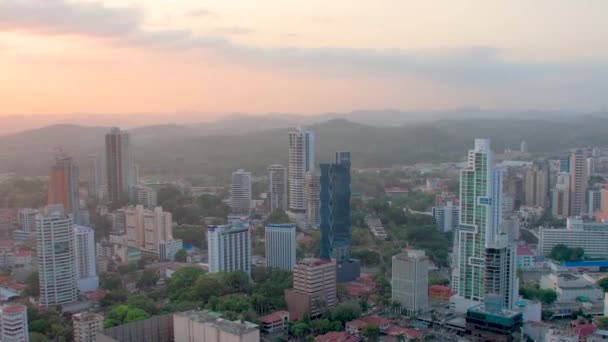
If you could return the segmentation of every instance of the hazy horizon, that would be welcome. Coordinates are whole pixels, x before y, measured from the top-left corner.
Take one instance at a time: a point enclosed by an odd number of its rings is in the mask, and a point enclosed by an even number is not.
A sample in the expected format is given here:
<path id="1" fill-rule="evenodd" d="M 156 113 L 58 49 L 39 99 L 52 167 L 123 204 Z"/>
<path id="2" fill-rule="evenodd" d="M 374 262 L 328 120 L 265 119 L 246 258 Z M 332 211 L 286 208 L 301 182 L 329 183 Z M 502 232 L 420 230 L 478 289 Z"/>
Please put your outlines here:
<path id="1" fill-rule="evenodd" d="M 59 113 L 207 113 L 201 121 L 221 117 L 226 113 L 295 113 L 308 115 L 331 112 L 348 112 L 362 109 L 439 110 L 466 107 L 505 109 L 530 108 L 587 111 L 608 107 L 607 27 L 604 23 L 604 13 L 608 13 L 608 1 L 593 0 L 582 3 L 565 0 L 469 1 L 465 2 L 373 0 L 349 1 L 297 1 L 286 3 L 275 0 L 221 0 L 168 2 L 161 0 L 0 0 L 0 91 L 4 96 L 0 116 Z"/>

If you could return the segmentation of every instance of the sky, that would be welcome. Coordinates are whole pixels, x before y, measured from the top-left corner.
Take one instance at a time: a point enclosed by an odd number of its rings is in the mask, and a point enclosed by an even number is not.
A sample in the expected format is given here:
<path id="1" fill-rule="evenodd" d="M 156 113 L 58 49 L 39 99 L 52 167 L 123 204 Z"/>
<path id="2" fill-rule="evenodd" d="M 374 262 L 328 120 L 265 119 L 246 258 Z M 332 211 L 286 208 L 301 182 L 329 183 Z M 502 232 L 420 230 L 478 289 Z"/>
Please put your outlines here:
<path id="1" fill-rule="evenodd" d="M 605 22 L 608 4 L 605 0 L 307 0 L 105 0 L 0 0 L 0 115 L 68 113 L 153 113 L 198 112 L 211 117 L 235 112 L 254 113 L 284 112 L 307 114 L 365 109 L 438 110 L 473 106 L 491 109 L 554 109 L 595 110 L 608 106 L 608 26 Z"/>

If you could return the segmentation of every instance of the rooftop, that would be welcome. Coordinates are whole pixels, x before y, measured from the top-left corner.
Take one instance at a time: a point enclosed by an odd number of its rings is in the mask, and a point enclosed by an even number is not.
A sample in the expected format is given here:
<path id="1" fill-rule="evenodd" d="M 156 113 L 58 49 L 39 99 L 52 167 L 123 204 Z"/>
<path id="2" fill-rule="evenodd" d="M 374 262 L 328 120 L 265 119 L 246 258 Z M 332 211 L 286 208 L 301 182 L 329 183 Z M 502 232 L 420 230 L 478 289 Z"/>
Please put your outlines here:
<path id="1" fill-rule="evenodd" d="M 528 248 L 524 246 L 518 246 L 517 249 L 517 253 L 516 251 L 517 256 L 534 256 L 535 254 Z"/>
<path id="2" fill-rule="evenodd" d="M 250 322 L 242 321 L 231 321 L 223 319 L 217 316 L 218 315 L 208 311 L 197 311 L 194 310 L 175 314 L 173 315 L 177 316 L 185 317 L 193 321 L 210 325 L 222 331 L 241 336 L 248 333 L 258 330 L 258 326 Z"/>

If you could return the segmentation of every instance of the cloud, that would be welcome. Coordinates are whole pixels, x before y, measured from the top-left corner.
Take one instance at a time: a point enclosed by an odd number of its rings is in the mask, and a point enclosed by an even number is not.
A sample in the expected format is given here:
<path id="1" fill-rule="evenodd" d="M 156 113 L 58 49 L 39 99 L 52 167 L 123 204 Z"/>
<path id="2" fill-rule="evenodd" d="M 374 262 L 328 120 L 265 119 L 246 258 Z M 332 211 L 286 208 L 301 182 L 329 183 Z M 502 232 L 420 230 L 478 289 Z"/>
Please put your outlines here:
<path id="1" fill-rule="evenodd" d="M 194 9 L 189 11 L 184 14 L 187 17 L 195 18 L 208 17 L 219 17 L 219 15 L 215 12 L 210 10 L 204 9 L 199 9 L 201 8 L 197 9 Z"/>
<path id="2" fill-rule="evenodd" d="M 512 87 L 523 85 L 527 87 L 583 87 L 586 82 L 604 90 L 608 89 L 608 67 L 605 62 L 544 63 L 508 60 L 504 56 L 504 51 L 490 46 L 467 47 L 455 49 L 421 50 L 350 48 L 332 47 L 306 48 L 282 47 L 260 47 L 234 43 L 227 37 L 231 35 L 250 33 L 250 29 L 236 26 L 220 28 L 205 36 L 196 35 L 187 30 L 149 30 L 142 27 L 143 15 L 140 9 L 133 7 L 109 7 L 100 2 L 74 2 L 66 0 L 0 0 L 0 30 L 23 30 L 53 35 L 76 34 L 112 39 L 115 44 L 172 51 L 185 50 L 195 50 L 219 55 L 224 59 L 238 63 L 257 64 L 274 68 L 283 68 L 316 72 L 319 76 L 336 77 L 363 75 L 370 77 L 416 77 L 450 85 L 467 86 L 482 88 L 507 86 Z M 200 9 L 190 12 L 190 16 L 209 16 L 212 12 Z"/>
<path id="3" fill-rule="evenodd" d="M 250 34 L 254 32 L 254 30 L 250 28 L 237 26 L 230 26 L 228 27 L 219 27 L 214 29 L 214 33 L 221 35 L 245 35 Z"/>

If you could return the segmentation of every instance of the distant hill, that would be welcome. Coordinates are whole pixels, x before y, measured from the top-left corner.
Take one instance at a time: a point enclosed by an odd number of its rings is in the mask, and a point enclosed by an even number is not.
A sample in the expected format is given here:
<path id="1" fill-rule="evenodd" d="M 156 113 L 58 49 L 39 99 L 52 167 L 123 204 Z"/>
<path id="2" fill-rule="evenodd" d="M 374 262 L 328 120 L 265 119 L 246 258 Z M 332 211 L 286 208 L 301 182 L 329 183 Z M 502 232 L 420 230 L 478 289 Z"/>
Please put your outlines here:
<path id="1" fill-rule="evenodd" d="M 495 151 L 501 152 L 506 148 L 518 149 L 521 139 L 527 140 L 530 152 L 553 152 L 577 146 L 608 146 L 608 118 L 601 116 L 588 115 L 569 119 L 485 119 L 481 118 L 461 119 L 443 119 L 432 122 L 386 127 L 371 126 L 340 119 L 310 124 L 316 135 L 317 162 L 331 160 L 335 150 L 349 150 L 353 152 L 354 167 L 378 167 L 412 163 L 462 160 L 476 136 L 492 138 Z M 245 121 L 240 121 L 242 130 L 249 128 L 250 133 L 238 134 L 233 130 L 230 134 L 210 133 L 205 125 L 167 125 L 143 127 L 132 130 L 132 140 L 135 159 L 140 165 L 143 173 L 166 174 L 207 174 L 226 178 L 232 170 L 243 167 L 261 175 L 267 165 L 274 163 L 287 163 L 287 128 L 264 129 L 265 125 L 251 126 Z M 16 172 L 20 174 L 39 175 L 46 174 L 51 163 L 54 149 L 60 147 L 81 162 L 89 154 L 102 152 L 104 134 L 108 131 L 109 127 L 87 127 L 71 125 L 57 125 L 0 137 L 0 172 Z M 280 121 L 279 126 L 290 122 Z"/>

